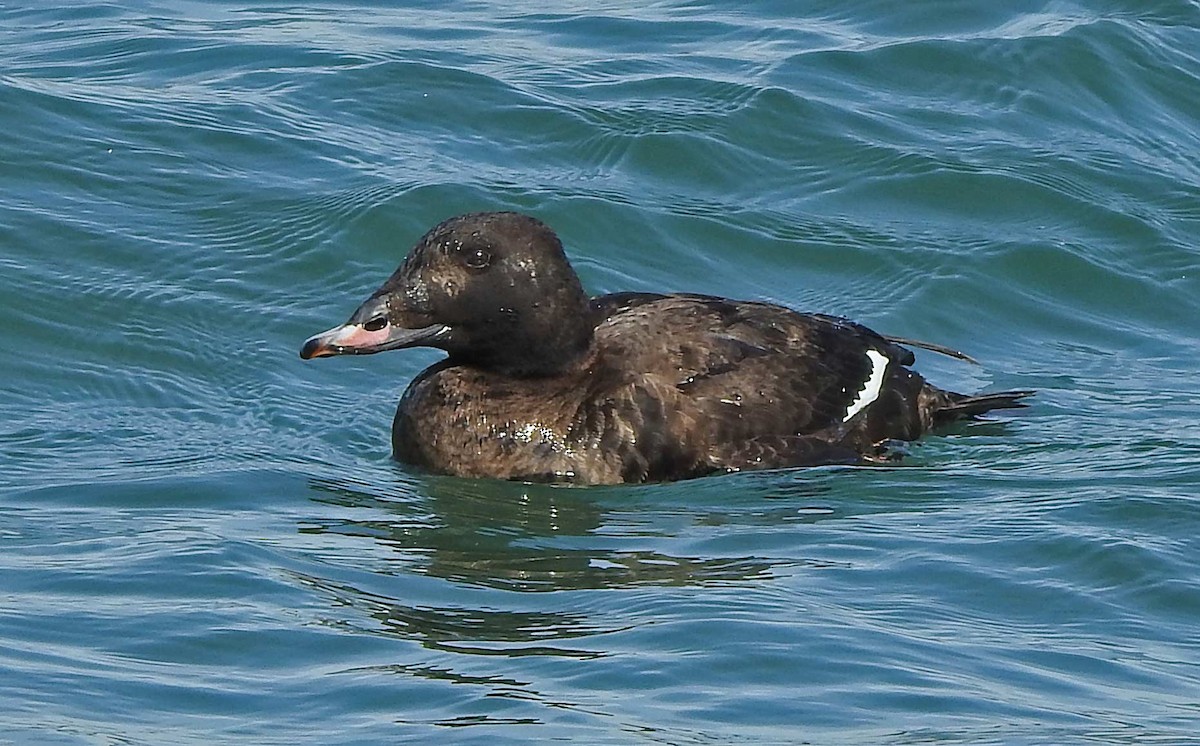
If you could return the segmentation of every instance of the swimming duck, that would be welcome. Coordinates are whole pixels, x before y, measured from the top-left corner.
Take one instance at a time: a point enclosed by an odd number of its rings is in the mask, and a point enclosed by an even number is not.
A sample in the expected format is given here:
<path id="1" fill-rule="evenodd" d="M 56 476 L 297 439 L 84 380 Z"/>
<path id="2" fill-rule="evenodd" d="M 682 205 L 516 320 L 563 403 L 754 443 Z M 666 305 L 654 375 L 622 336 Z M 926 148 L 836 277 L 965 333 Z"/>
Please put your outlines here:
<path id="1" fill-rule="evenodd" d="M 826 315 L 802 313 L 777 305 L 701 295 L 630 292 L 588 297 L 553 231 L 538 219 L 515 212 L 470 213 L 441 222 L 422 237 L 392 276 L 341 325 L 307 339 L 300 354 L 303 359 L 425 346 L 443 349 L 448 357 L 417 375 L 400 399 L 392 427 L 393 456 L 427 471 L 466 477 L 599 484 L 669 481 L 751 469 L 858 463 L 879 459 L 887 441 L 911 441 L 935 427 L 996 409 L 1022 407 L 1028 390 L 970 396 L 937 389 L 910 368 L 915 356 L 904 344 L 953 353 L 945 348 L 884 336 L 850 320 Z"/>

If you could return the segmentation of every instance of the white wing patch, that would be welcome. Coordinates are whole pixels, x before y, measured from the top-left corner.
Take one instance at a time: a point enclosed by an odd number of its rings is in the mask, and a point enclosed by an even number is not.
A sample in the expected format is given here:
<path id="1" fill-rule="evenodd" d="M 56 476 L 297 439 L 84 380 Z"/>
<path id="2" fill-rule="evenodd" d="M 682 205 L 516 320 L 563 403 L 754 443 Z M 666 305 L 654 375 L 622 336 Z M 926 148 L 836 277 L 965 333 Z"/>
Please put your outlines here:
<path id="1" fill-rule="evenodd" d="M 871 373 L 853 402 L 849 406 L 842 420 L 844 422 L 849 420 L 878 398 L 881 389 L 889 359 L 884 355 L 873 349 L 868 349 L 866 353 L 872 365 Z"/>

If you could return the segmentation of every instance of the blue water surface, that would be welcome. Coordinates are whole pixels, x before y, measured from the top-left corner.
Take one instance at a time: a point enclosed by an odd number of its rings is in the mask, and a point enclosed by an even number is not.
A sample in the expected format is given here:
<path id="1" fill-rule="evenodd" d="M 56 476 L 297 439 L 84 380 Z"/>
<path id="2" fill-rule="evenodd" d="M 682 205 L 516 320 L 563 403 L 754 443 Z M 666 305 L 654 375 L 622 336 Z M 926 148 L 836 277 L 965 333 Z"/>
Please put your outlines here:
<path id="1" fill-rule="evenodd" d="M 708 743 L 1196 743 L 1200 729 L 1200 251 L 1200 6 L 1187 0 L 956 2 L 369 3 L 356 0 L 276 4 L 165 1 L 0 5 L 0 741 L 23 744 Z M 922 440 L 895 466 L 771 471 L 643 487 L 567 488 L 428 477 L 390 459 L 387 428 L 400 391 L 440 353 L 417 350 L 304 364 L 296 355 L 303 338 L 343 320 L 429 226 L 457 212 L 520 209 L 554 225 L 590 291 L 690 291 L 769 301 L 853 318 L 889 334 L 929 340 L 970 352 L 978 367 L 922 352 L 916 367 L 941 387 L 967 392 L 1037 388 L 1033 407 Z"/>

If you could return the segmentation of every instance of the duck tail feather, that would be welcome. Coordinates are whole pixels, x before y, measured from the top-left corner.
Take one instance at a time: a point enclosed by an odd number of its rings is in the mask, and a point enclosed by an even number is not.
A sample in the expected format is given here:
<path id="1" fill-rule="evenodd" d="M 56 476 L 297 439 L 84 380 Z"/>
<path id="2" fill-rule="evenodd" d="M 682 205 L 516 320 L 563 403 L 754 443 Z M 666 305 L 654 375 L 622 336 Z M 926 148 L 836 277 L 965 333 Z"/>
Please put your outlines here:
<path id="1" fill-rule="evenodd" d="M 1015 390 L 979 395 L 964 395 L 952 394 L 950 400 L 934 412 L 935 422 L 942 423 L 964 418 L 973 418 L 995 409 L 1010 409 L 1026 407 L 1030 405 L 1023 400 L 1035 394 L 1035 390 Z"/>
<path id="2" fill-rule="evenodd" d="M 883 337 L 891 343 L 914 347 L 941 354 L 953 358 L 977 365 L 979 365 L 978 361 L 963 352 L 941 345 L 908 338 L 889 336 Z"/>

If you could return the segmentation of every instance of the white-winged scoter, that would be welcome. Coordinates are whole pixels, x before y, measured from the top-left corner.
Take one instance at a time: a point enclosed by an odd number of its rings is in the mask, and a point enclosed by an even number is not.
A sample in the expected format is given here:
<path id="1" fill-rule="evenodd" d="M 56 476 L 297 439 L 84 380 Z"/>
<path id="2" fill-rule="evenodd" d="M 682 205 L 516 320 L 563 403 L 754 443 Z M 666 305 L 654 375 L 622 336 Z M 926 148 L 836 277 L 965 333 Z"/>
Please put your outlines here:
<path id="1" fill-rule="evenodd" d="M 931 428 L 995 409 L 1021 407 L 1028 390 L 969 396 L 938 389 L 907 368 L 915 358 L 900 342 L 946 352 L 946 348 L 887 337 L 843 318 L 798 312 L 776 305 L 689 294 L 621 293 L 588 298 L 555 233 L 539 220 L 516 212 L 466 214 L 436 225 L 417 244 L 394 274 L 356 310 L 347 323 L 306 340 L 302 359 L 421 346 L 443 349 L 449 357 L 422 372 L 408 387 L 398 405 L 391 434 L 395 458 L 433 472 L 470 477 L 601 484 L 667 481 L 742 470 L 859 462 L 876 459 L 885 440 L 915 440 Z"/>

